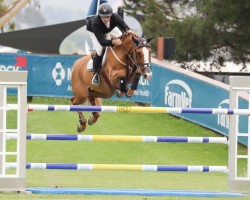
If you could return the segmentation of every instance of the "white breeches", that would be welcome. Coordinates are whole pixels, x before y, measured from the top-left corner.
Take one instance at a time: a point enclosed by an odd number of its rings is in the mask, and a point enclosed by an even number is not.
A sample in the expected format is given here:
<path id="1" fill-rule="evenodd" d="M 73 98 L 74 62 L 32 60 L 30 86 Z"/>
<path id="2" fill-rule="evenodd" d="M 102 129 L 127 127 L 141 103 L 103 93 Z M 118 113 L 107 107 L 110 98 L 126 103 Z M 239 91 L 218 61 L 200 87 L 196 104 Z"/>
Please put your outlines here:
<path id="1" fill-rule="evenodd" d="M 93 48 L 97 53 L 98 56 L 101 56 L 102 55 L 103 47 L 98 41 L 94 34 L 95 33 L 89 32 L 91 39 L 93 43 Z M 106 39 L 116 38 L 121 36 L 122 34 L 122 33 L 118 27 L 115 27 L 115 28 L 105 35 Z"/>

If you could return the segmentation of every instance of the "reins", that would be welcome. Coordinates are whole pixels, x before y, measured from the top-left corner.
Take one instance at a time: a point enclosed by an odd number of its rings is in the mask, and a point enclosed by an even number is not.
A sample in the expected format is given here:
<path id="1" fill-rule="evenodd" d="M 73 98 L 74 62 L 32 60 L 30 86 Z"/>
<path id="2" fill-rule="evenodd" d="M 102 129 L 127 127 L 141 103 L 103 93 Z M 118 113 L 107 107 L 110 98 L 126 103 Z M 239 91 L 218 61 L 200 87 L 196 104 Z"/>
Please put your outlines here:
<path id="1" fill-rule="evenodd" d="M 118 61 L 118 63 L 119 61 L 122 65 L 127 66 L 127 64 L 121 61 L 114 51 L 112 47 L 110 47 L 110 49 L 113 54 Z"/>
<path id="2" fill-rule="evenodd" d="M 131 55 L 129 52 L 128 53 L 126 49 L 122 44 L 121 46 L 123 50 L 124 50 L 126 54 L 132 62 L 134 67 L 135 66 L 138 69 L 140 69 L 140 66 L 139 65 Z M 113 54 L 119 63 L 125 66 L 129 66 L 127 64 L 120 60 L 120 59 L 114 51 L 112 47 L 110 47 L 110 49 Z M 140 44 L 134 47 L 133 48 L 135 56 L 136 56 L 135 50 L 138 48 L 146 46 L 144 47 L 151 47 L 147 44 L 145 45 L 141 44 L 144 42 L 141 42 Z M 148 66 L 149 63 L 143 63 L 142 65 Z M 123 38 L 125 36 L 123 35 L 119 38 Z"/>
<path id="3" fill-rule="evenodd" d="M 128 57 L 129 57 L 132 62 L 135 67 L 136 65 L 136 68 L 139 68 L 138 64 L 135 62 L 134 58 L 132 58 L 132 57 L 127 51 L 123 45 L 121 45 L 121 46 L 126 53 Z M 134 47 L 134 51 L 135 53 L 135 49 Z"/>

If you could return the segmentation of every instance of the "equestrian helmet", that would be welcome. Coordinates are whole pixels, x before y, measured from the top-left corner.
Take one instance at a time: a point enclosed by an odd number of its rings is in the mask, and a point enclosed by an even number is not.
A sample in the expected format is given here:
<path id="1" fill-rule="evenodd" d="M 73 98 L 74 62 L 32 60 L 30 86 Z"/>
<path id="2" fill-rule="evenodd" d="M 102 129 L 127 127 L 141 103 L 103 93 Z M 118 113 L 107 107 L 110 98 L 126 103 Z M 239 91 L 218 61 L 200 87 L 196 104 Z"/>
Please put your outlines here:
<path id="1" fill-rule="evenodd" d="M 107 17 L 111 16 L 111 15 L 113 12 L 113 10 L 111 6 L 109 5 L 111 4 L 105 3 L 104 3 L 100 5 L 99 8 L 98 12 L 101 18 L 102 17 Z"/>

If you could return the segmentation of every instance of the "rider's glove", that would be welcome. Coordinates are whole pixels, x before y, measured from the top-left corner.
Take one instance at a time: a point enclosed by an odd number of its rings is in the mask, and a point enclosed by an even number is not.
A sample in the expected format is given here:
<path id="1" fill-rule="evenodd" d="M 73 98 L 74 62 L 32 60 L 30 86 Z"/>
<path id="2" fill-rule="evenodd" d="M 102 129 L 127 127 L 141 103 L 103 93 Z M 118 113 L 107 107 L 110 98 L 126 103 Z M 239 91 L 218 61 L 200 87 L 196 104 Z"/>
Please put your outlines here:
<path id="1" fill-rule="evenodd" d="M 112 45 L 118 46 L 122 44 L 122 41 L 118 38 L 116 38 L 112 40 Z"/>

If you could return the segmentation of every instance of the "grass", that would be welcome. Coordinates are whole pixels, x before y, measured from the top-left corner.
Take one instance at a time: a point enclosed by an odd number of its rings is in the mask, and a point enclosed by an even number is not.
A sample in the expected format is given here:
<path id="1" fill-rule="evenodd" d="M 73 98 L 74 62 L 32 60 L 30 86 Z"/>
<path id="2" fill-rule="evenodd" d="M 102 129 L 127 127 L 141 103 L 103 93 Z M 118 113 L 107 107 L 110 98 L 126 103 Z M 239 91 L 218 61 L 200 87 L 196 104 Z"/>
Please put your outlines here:
<path id="1" fill-rule="evenodd" d="M 94 142 L 56 141 L 27 141 L 27 162 L 89 163 L 134 164 L 156 164 L 179 165 L 227 165 L 228 159 L 227 154 L 228 149 L 226 145 L 216 144 L 151 143 Z M 227 191 L 227 175 L 219 173 L 182 173 L 160 172 L 120 171 L 91 171 L 27 170 L 27 174 L 26 187 L 79 188 L 132 188 L 155 189 L 178 190 L 198 190 Z M 100 120 L 93 126 L 88 126 L 84 134 L 103 135 L 163 135 L 180 136 L 217 136 L 216 133 L 202 127 L 167 114 L 144 114 L 106 113 L 102 113 Z M 60 133 L 75 134 L 78 117 L 76 113 L 70 112 L 44 112 L 32 112 L 28 114 L 28 122 L 27 129 L 29 133 Z M 18 194 L 8 193 L 6 194 L 0 194 L 0 198 L 11 199 L 93 199 L 108 200 L 121 199 L 132 200 L 136 199 L 147 200 L 184 200 L 199 199 L 201 198 L 183 197 L 144 197 L 136 196 L 132 197 L 126 196 L 78 195 L 54 195 Z M 34 98 L 32 103 L 57 104 L 69 104 L 69 99 L 38 98 Z M 104 105 L 135 105 L 129 102 L 122 102 L 104 101 Z M 13 127 L 15 123 L 15 112 L 10 112 L 8 116 L 9 120 L 8 127 Z M 240 173 L 244 173 L 245 163 L 240 163 L 241 169 Z M 9 149 L 15 144 L 9 143 Z M 241 147 L 243 153 L 247 148 Z M 208 198 L 218 200 L 223 198 Z M 12 102 L 13 98 L 8 100 Z M 86 116 L 91 115 L 88 112 Z"/>

